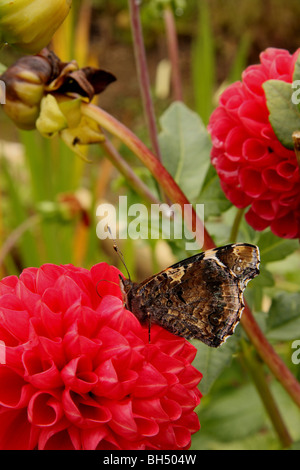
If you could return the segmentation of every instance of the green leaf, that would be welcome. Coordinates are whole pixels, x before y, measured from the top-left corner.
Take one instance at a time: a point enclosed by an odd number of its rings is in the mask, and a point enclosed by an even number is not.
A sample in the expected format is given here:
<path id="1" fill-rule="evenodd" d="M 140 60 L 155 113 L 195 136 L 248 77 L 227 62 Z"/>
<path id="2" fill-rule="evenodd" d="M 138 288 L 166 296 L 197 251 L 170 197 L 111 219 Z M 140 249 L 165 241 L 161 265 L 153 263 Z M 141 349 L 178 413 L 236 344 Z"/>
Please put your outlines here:
<path id="1" fill-rule="evenodd" d="M 211 164 L 202 187 L 202 189 L 197 201 L 199 203 L 204 204 L 204 215 L 206 220 L 210 216 L 218 216 L 222 213 L 228 210 L 232 205 L 230 201 L 226 197 L 220 185 L 220 181 L 215 169 Z"/>
<path id="2" fill-rule="evenodd" d="M 275 340 L 291 340 L 300 337 L 300 293 L 293 293 L 279 292 L 273 300 L 269 311 L 269 315 L 267 319 L 267 338 Z"/>
<path id="3" fill-rule="evenodd" d="M 270 113 L 269 120 L 276 135 L 280 142 L 286 147 L 290 149 L 294 149 L 294 145 L 292 135 L 294 131 L 300 130 L 300 112 L 296 102 L 291 83 L 287 83 L 280 80 L 268 80 L 263 85 L 267 100 L 267 106 Z"/>
<path id="4" fill-rule="evenodd" d="M 198 352 L 193 364 L 203 375 L 203 378 L 200 383 L 200 390 L 205 395 L 207 394 L 215 381 L 221 374 L 225 368 L 229 366 L 231 362 L 233 353 L 235 353 L 239 344 L 237 330 L 234 335 L 227 340 L 220 348 L 211 348 L 204 344 L 198 341 L 193 341 L 194 346 L 197 348 Z"/>
<path id="5" fill-rule="evenodd" d="M 285 258 L 299 248 L 299 240 L 293 240 L 283 239 L 276 236 L 270 231 L 262 233 L 259 238 L 257 242 L 260 250 L 261 258 L 262 263 L 266 263 L 281 260 Z"/>
<path id="6" fill-rule="evenodd" d="M 229 393 L 224 393 L 209 404 L 211 405 L 201 413 L 201 407 L 199 412 L 200 417 L 201 427 L 206 433 L 221 441 L 226 442 L 237 439 L 242 439 L 258 431 L 263 425 L 265 421 L 265 414 L 259 397 L 253 385 L 249 384 L 238 389 L 234 389 Z"/>
<path id="7" fill-rule="evenodd" d="M 162 131 L 159 137 L 160 146 L 164 165 L 189 199 L 193 200 L 198 196 L 205 178 L 210 162 L 210 157 L 211 143 L 206 129 L 198 115 L 183 104 L 179 102 L 174 102 L 162 116 L 160 120 Z"/>

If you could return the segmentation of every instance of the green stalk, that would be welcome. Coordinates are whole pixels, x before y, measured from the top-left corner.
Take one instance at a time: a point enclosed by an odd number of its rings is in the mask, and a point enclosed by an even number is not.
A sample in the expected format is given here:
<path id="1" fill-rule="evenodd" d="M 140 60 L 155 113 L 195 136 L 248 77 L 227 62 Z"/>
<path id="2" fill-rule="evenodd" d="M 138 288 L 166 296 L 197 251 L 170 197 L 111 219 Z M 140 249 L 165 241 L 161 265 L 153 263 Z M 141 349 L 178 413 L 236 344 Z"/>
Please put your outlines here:
<path id="1" fill-rule="evenodd" d="M 176 25 L 172 8 L 168 3 L 164 8 L 164 18 L 169 57 L 170 59 L 172 70 L 172 76 L 173 94 L 175 101 L 183 101 L 183 93 L 181 79 L 179 60 L 179 54 L 178 41 L 176 29 Z"/>
<path id="2" fill-rule="evenodd" d="M 235 243 L 237 239 L 239 227 L 243 217 L 245 209 L 238 209 L 231 231 L 230 237 L 229 240 L 230 243 Z"/>
<path id="3" fill-rule="evenodd" d="M 129 0 L 129 7 L 131 22 L 131 26 L 137 71 L 140 88 L 143 104 L 145 117 L 153 150 L 158 159 L 161 160 L 161 154 L 158 140 L 158 136 L 153 103 L 150 90 L 151 90 L 146 57 L 142 28 L 140 17 L 139 0 Z"/>
<path id="4" fill-rule="evenodd" d="M 266 411 L 279 438 L 283 448 L 288 448 L 292 445 L 293 441 L 287 429 L 272 393 L 266 378 L 261 361 L 256 356 L 256 352 L 254 351 L 242 341 L 243 351 L 243 358 L 246 366 L 251 375 L 257 390 L 260 396 Z"/>

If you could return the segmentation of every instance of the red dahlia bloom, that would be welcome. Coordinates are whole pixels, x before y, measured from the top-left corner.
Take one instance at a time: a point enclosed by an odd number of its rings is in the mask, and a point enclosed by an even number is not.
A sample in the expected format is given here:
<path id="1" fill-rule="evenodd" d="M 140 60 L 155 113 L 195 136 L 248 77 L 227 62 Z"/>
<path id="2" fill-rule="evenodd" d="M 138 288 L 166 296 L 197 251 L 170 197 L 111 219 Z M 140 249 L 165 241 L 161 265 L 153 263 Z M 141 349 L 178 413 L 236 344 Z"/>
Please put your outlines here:
<path id="1" fill-rule="evenodd" d="M 221 185 L 228 199 L 239 208 L 250 207 L 245 217 L 248 223 L 256 230 L 262 230 L 269 226 L 275 235 L 285 238 L 295 238 L 300 236 L 300 175 L 295 152 L 284 147 L 277 138 L 269 122 L 265 95 L 262 84 L 270 78 L 292 83 L 295 64 L 300 50 L 291 55 L 286 50 L 270 48 L 260 54 L 260 64 L 248 67 L 243 73 L 241 82 L 237 82 L 228 87 L 221 96 L 219 105 L 212 114 L 209 125 L 213 146 L 211 157 L 221 181 Z"/>
<path id="2" fill-rule="evenodd" d="M 6 362 L 0 365 L 0 449 L 186 449 L 190 447 L 191 434 L 199 430 L 199 421 L 193 409 L 199 404 L 201 394 L 197 387 L 202 375 L 191 364 L 196 352 L 195 348 L 185 340 L 170 334 L 160 327 L 154 325 L 151 331 L 151 344 L 149 344 L 147 327 L 142 327 L 133 314 L 124 308 L 119 287 L 106 280 L 118 283 L 119 270 L 101 262 L 89 271 L 69 265 L 61 266 L 47 264 L 39 268 L 26 268 L 19 277 L 10 276 L 0 281 L 0 341 L 5 344 Z"/>

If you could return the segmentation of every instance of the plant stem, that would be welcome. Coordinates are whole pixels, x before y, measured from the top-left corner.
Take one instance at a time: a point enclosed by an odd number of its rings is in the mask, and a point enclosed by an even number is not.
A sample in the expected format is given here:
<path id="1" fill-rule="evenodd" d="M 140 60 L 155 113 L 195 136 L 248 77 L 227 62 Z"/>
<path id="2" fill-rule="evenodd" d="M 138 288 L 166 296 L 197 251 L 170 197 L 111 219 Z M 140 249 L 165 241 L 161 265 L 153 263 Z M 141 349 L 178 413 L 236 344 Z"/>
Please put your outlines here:
<path id="1" fill-rule="evenodd" d="M 284 448 L 288 448 L 292 445 L 293 441 L 286 427 L 267 381 L 265 375 L 261 361 L 256 355 L 256 352 L 250 347 L 246 345 L 245 341 L 242 341 L 243 353 L 243 358 L 248 370 L 252 377 L 257 390 L 259 394 L 270 419 L 277 434 L 283 447 Z"/>
<path id="2" fill-rule="evenodd" d="M 13 231 L 12 231 L 7 239 L 3 244 L 0 251 L 0 267 L 1 267 L 6 257 L 22 236 L 25 232 L 33 227 L 39 223 L 41 219 L 39 215 L 33 215 L 27 219 L 22 223 Z"/>
<path id="3" fill-rule="evenodd" d="M 257 323 L 248 305 L 246 304 L 241 320 L 241 323 L 250 340 L 262 359 L 268 366 L 272 372 L 289 394 L 296 404 L 300 407 L 300 385 L 299 383 L 285 364 L 277 354 L 264 335 Z"/>
<path id="4" fill-rule="evenodd" d="M 295 151 L 298 164 L 300 170 L 300 131 L 295 131 L 292 136 L 294 145 L 294 149 Z"/>
<path id="5" fill-rule="evenodd" d="M 235 243 L 237 239 L 239 227 L 244 213 L 244 209 L 238 209 L 231 231 L 229 242 L 231 243 Z"/>
<path id="6" fill-rule="evenodd" d="M 136 175 L 130 166 L 122 157 L 108 138 L 106 138 L 101 144 L 107 156 L 110 160 L 120 172 L 125 176 L 127 180 L 135 190 L 140 196 L 154 204 L 160 204 L 160 202 L 153 194 L 149 189 L 147 185 Z"/>
<path id="7" fill-rule="evenodd" d="M 164 9 L 164 18 L 166 30 L 166 34 L 169 54 L 170 59 L 172 68 L 172 79 L 173 91 L 174 99 L 178 101 L 183 101 L 183 95 L 181 79 L 179 62 L 178 45 L 178 41 L 176 29 L 176 25 L 172 8 L 168 3 Z"/>
<path id="8" fill-rule="evenodd" d="M 143 102 L 144 112 L 150 137 L 152 147 L 155 154 L 160 161 L 161 159 L 161 154 L 158 140 L 158 136 L 155 115 L 150 89 L 150 81 L 148 71 L 142 28 L 140 17 L 139 4 L 139 0 L 129 0 L 129 7 L 131 22 L 131 26 L 133 38 L 133 43 L 140 89 Z"/>

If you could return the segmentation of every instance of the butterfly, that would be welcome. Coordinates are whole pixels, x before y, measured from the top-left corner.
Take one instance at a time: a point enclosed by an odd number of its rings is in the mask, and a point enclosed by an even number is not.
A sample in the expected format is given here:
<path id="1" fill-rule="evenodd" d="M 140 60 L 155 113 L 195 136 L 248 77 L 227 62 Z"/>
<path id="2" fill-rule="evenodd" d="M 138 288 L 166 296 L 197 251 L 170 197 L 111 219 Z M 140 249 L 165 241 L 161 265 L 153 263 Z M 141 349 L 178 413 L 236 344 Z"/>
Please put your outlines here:
<path id="1" fill-rule="evenodd" d="M 257 246 L 245 243 L 236 243 L 208 250 L 183 260 L 138 284 L 120 276 L 120 286 L 126 308 L 132 312 L 142 324 L 147 323 L 156 323 L 170 332 L 188 339 L 195 338 L 212 347 L 218 347 L 232 334 L 241 317 L 244 307 L 243 292 L 248 282 L 259 274 L 260 254 Z"/>

